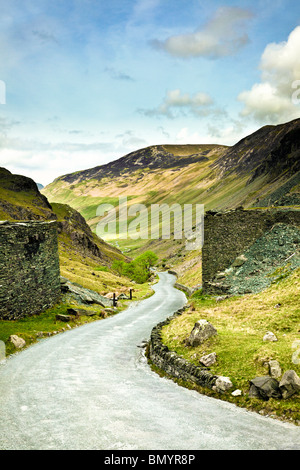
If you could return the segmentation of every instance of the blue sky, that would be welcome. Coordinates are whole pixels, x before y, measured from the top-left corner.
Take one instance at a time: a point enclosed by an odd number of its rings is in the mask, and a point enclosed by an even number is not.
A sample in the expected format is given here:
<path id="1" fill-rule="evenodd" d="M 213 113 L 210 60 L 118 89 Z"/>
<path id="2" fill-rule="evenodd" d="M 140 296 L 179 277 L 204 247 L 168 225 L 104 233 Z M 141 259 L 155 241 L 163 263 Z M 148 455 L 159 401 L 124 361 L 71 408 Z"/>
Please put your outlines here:
<path id="1" fill-rule="evenodd" d="M 245 136 L 266 124 L 276 124 L 300 117 L 300 104 L 292 96 L 300 76 L 300 5 L 297 0 L 215 1 L 191 0 L 32 0 L 0 0 L 0 164 L 14 173 L 26 175 L 45 185 L 60 175 L 106 163 L 147 145 L 170 143 L 218 143 L 232 145 Z"/>

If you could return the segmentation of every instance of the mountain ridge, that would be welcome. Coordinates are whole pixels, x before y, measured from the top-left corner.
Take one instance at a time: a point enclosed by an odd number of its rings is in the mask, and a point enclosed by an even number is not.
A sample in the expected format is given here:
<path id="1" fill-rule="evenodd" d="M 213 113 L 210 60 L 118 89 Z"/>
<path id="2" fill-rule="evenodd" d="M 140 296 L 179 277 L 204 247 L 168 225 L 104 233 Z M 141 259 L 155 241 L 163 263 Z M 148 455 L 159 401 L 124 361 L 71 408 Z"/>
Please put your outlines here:
<path id="1" fill-rule="evenodd" d="M 164 168 L 162 169 L 175 168 L 181 165 L 186 165 L 192 163 L 204 161 L 208 161 L 207 155 L 216 148 L 226 148 L 226 146 L 210 144 L 204 144 L 194 145 L 190 144 L 182 145 L 175 145 L 168 144 L 164 145 L 155 145 L 146 147 L 129 153 L 124 156 L 105 164 L 88 169 L 75 172 L 58 177 L 54 181 L 62 180 L 69 183 L 80 182 L 85 179 L 92 178 L 98 180 L 107 176 L 119 176 L 126 171 L 135 170 L 148 167 L 151 169 Z"/>
<path id="2" fill-rule="evenodd" d="M 246 172 L 252 172 L 249 182 L 253 181 L 261 175 L 272 169 L 271 175 L 275 176 L 286 170 L 296 171 L 300 171 L 300 119 L 296 119 L 287 123 L 275 126 L 264 126 L 249 136 L 242 139 L 232 147 L 219 159 L 211 166 L 220 169 L 220 177 L 224 176 L 225 173 L 229 174 L 235 171 L 239 174 L 243 174 Z"/>
<path id="3" fill-rule="evenodd" d="M 109 202 L 119 194 L 135 198 L 135 202 L 141 202 L 147 205 L 158 202 L 196 202 L 205 204 L 207 209 L 229 209 L 243 205 L 250 208 L 260 201 L 265 201 L 266 197 L 281 187 L 300 170 L 300 118 L 277 126 L 264 126 L 230 147 L 217 144 L 181 145 L 156 145 L 137 150 L 107 164 L 61 176 L 44 188 L 42 193 L 55 202 L 66 202 L 81 212 L 89 223 L 93 218 L 86 207 L 96 206 L 96 202 Z M 82 198 L 80 203 L 78 198 Z"/>

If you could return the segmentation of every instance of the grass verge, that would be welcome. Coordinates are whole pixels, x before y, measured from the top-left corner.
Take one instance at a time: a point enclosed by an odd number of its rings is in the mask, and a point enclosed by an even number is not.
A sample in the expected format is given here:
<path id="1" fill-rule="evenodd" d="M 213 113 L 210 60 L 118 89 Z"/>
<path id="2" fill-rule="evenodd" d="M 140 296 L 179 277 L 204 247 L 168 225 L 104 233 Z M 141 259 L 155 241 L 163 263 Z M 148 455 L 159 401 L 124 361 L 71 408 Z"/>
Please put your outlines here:
<path id="1" fill-rule="evenodd" d="M 8 338 L 12 335 L 17 335 L 26 341 L 26 348 L 43 338 L 51 336 L 82 325 L 90 322 L 102 320 L 108 316 L 114 315 L 126 309 L 131 302 L 137 302 L 150 296 L 154 293 L 149 282 L 141 285 L 136 285 L 134 291 L 132 300 L 119 300 L 114 313 L 106 312 L 104 308 L 98 305 L 88 306 L 79 305 L 73 302 L 62 301 L 39 315 L 33 315 L 17 320 L 12 321 L 0 320 L 0 341 L 5 342 L 5 349 L 6 357 L 22 350 L 16 348 Z M 57 314 L 67 315 L 68 308 L 83 309 L 94 315 L 83 315 L 75 318 L 68 322 L 55 319 Z"/>
<path id="2" fill-rule="evenodd" d="M 295 346 L 300 339 L 300 268 L 287 278 L 276 281 L 267 289 L 260 293 L 229 298 L 218 303 L 215 298 L 194 295 L 190 300 L 192 307 L 163 328 L 162 332 L 164 344 L 184 358 L 198 365 L 201 357 L 215 351 L 217 355 L 217 361 L 210 369 L 211 373 L 230 377 L 235 389 L 240 389 L 243 394 L 239 397 L 232 397 L 230 392 L 221 395 L 202 389 L 201 393 L 209 394 L 234 403 L 239 406 L 266 414 L 282 418 L 300 424 L 300 395 L 294 395 L 290 398 L 285 400 L 270 399 L 265 402 L 248 396 L 249 386 L 249 380 L 259 376 L 268 375 L 268 368 L 267 363 L 271 360 L 278 360 L 283 374 L 286 370 L 293 369 L 300 377 L 300 361 L 295 361 Z M 216 327 L 218 334 L 199 346 L 195 347 L 186 346 L 185 340 L 189 335 L 195 323 L 198 319 L 206 319 Z M 275 342 L 267 342 L 262 340 L 267 331 L 272 331 L 279 340 Z"/>

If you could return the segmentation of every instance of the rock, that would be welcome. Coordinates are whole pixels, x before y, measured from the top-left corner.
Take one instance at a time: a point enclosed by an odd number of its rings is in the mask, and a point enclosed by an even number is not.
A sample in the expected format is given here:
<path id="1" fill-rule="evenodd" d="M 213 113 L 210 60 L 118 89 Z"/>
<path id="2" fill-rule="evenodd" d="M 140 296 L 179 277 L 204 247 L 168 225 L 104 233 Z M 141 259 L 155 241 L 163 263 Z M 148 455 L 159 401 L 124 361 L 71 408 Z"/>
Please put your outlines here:
<path id="1" fill-rule="evenodd" d="M 267 400 L 270 398 L 281 398 L 281 392 L 279 388 L 279 383 L 276 379 L 269 376 L 264 376 L 260 377 L 257 377 L 251 380 L 250 379 L 250 384 L 249 397 L 253 397 L 260 398 Z"/>
<path id="2" fill-rule="evenodd" d="M 123 299 L 128 300 L 131 298 L 129 296 L 124 293 L 121 293 L 118 297 L 118 299 Z"/>
<path id="3" fill-rule="evenodd" d="M 219 272 L 215 277 L 216 280 L 220 279 L 224 279 L 226 276 L 227 275 L 223 272 Z"/>
<path id="4" fill-rule="evenodd" d="M 277 337 L 271 332 L 269 331 L 264 335 L 263 340 L 264 341 L 269 341 L 273 342 L 278 341 Z"/>
<path id="5" fill-rule="evenodd" d="M 116 310 L 112 308 L 106 308 L 105 311 L 110 314 L 112 314 L 116 312 Z"/>
<path id="6" fill-rule="evenodd" d="M 229 390 L 233 387 L 233 385 L 229 377 L 219 376 L 218 377 L 213 388 L 215 391 L 223 393 Z"/>
<path id="7" fill-rule="evenodd" d="M 274 378 L 278 378 L 282 375 L 282 371 L 279 362 L 275 360 L 272 360 L 268 362 L 270 376 Z"/>
<path id="8" fill-rule="evenodd" d="M 214 299 L 218 302 L 219 302 L 224 300 L 230 297 L 228 296 L 230 295 L 224 295 L 222 296 L 218 296 Z"/>
<path id="9" fill-rule="evenodd" d="M 61 288 L 62 292 L 67 293 L 73 297 L 78 302 L 84 304 L 92 304 L 94 303 L 102 306 L 103 307 L 110 307 L 114 304 L 112 300 L 101 295 L 96 292 L 89 289 L 84 288 L 78 284 L 70 282 L 69 280 L 65 281 L 65 278 L 61 278 Z"/>
<path id="10" fill-rule="evenodd" d="M 201 319 L 195 323 L 194 327 L 189 337 L 186 342 L 187 342 L 187 344 L 193 347 L 201 344 L 209 338 L 217 334 L 217 330 L 215 328 L 211 323 L 204 319 Z"/>
<path id="11" fill-rule="evenodd" d="M 290 397 L 296 393 L 300 393 L 300 379 L 299 377 L 294 370 L 289 370 L 284 373 L 284 374 L 279 384 L 279 388 L 280 388 L 282 395 L 283 398 L 286 399 Z"/>
<path id="12" fill-rule="evenodd" d="M 84 316 L 95 316 L 96 314 L 96 312 L 88 310 L 83 309 L 79 309 L 69 308 L 67 310 L 67 314 L 70 315 L 74 315 L 75 317 Z"/>
<path id="13" fill-rule="evenodd" d="M 107 318 L 108 314 L 105 310 L 104 310 L 100 312 L 99 315 L 100 317 L 104 319 Z"/>
<path id="14" fill-rule="evenodd" d="M 242 391 L 239 389 L 237 389 L 230 394 L 233 396 L 240 396 L 242 395 Z"/>
<path id="15" fill-rule="evenodd" d="M 202 356 L 200 359 L 200 364 L 201 362 L 204 366 L 208 367 L 215 363 L 216 361 L 216 353 L 214 352 L 207 355 Z"/>
<path id="16" fill-rule="evenodd" d="M 16 335 L 11 335 L 9 338 L 9 339 L 13 344 L 16 348 L 20 349 L 24 347 L 26 345 L 26 341 L 18 336 Z"/>
<path id="17" fill-rule="evenodd" d="M 241 256 L 238 256 L 235 260 L 232 265 L 234 267 L 239 267 L 243 265 L 247 260 L 247 258 L 243 255 L 239 255 Z"/>
<path id="18" fill-rule="evenodd" d="M 69 322 L 73 320 L 73 319 L 72 315 L 56 314 L 56 320 L 60 321 Z"/>

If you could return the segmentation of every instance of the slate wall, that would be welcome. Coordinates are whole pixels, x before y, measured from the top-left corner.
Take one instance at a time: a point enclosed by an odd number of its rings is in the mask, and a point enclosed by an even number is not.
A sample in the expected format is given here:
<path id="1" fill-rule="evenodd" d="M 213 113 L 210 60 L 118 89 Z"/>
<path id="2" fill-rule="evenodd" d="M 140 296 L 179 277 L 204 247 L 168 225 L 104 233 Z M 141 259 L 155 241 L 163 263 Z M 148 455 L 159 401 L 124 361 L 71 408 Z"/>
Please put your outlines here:
<path id="1" fill-rule="evenodd" d="M 281 223 L 298 226 L 300 226 L 300 210 L 279 210 L 275 209 L 267 210 L 246 210 L 239 209 L 226 212 L 207 212 L 204 221 L 204 242 L 202 252 L 202 278 L 203 292 L 207 294 L 219 294 L 219 290 L 210 284 L 217 272 L 223 271 L 231 265 L 235 259 L 247 249 L 259 238 L 266 232 L 271 229 L 274 224 Z"/>
<path id="2" fill-rule="evenodd" d="M 29 315 L 37 314 L 52 306 L 59 300 L 61 292 L 60 287 L 60 276 L 57 235 L 57 225 L 56 221 L 39 222 L 35 221 L 21 222 L 6 222 L 0 222 L 0 264 L 1 268 L 0 277 L 0 319 L 14 320 Z"/>

